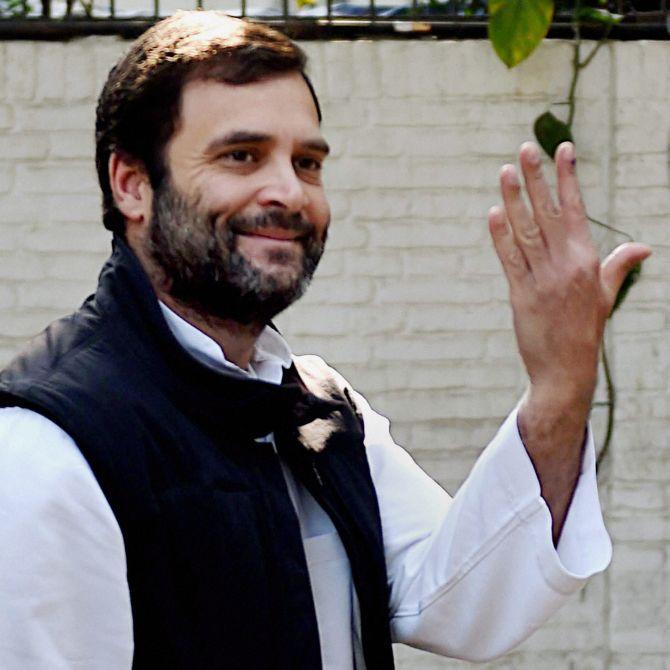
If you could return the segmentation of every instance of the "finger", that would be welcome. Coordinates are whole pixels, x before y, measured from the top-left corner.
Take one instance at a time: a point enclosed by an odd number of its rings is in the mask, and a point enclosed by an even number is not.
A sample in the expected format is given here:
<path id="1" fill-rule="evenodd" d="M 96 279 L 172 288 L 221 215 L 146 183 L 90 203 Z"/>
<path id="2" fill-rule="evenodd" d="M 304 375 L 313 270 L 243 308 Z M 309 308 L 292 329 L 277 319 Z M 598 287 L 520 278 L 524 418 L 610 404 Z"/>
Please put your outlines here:
<path id="1" fill-rule="evenodd" d="M 576 159 L 574 145 L 570 142 L 563 142 L 556 150 L 555 157 L 557 176 L 557 189 L 562 216 L 567 235 L 576 240 L 591 244 L 591 236 L 586 213 L 576 173 Z"/>
<path id="2" fill-rule="evenodd" d="M 504 211 L 501 207 L 495 206 L 490 209 L 488 215 L 488 224 L 495 250 L 501 263 L 506 276 L 512 290 L 518 288 L 530 279 L 531 274 L 525 257 L 517 245 L 513 234 L 506 219 Z"/>
<path id="3" fill-rule="evenodd" d="M 519 152 L 521 167 L 533 213 L 533 217 L 542 230 L 551 255 L 552 247 L 563 248 L 565 244 L 566 232 L 561 216 L 561 212 L 555 202 L 548 184 L 543 174 L 541 156 L 538 146 L 532 142 L 526 142 L 521 147 Z"/>
<path id="4" fill-rule="evenodd" d="M 625 243 L 613 250 L 601 265 L 601 280 L 606 300 L 608 315 L 612 308 L 619 290 L 627 274 L 635 265 L 650 256 L 652 251 L 649 246 L 639 243 Z"/>
<path id="5" fill-rule="evenodd" d="M 500 179 L 501 191 L 505 207 L 505 211 L 518 247 L 526 259 L 533 274 L 541 274 L 548 260 L 548 253 L 544 238 L 541 230 L 529 213 L 521 194 L 521 187 L 515 167 L 511 165 L 505 165 L 501 170 Z"/>

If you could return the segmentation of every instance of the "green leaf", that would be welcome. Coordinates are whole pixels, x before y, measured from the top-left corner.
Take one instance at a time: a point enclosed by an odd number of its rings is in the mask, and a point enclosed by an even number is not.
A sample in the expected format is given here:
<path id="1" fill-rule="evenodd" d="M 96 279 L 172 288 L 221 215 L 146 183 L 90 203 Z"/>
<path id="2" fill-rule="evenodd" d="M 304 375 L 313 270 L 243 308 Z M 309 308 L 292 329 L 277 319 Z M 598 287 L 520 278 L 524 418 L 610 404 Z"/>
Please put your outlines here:
<path id="1" fill-rule="evenodd" d="M 24 4 L 23 0 L 0 0 L 0 16 L 16 17 L 16 18 L 25 16 L 32 11 L 31 5 L 27 3 Z"/>
<path id="2" fill-rule="evenodd" d="M 610 316 L 610 318 L 624 301 L 630 289 L 638 280 L 640 276 L 642 267 L 642 262 L 638 262 L 627 274 L 617 294 Z"/>
<path id="3" fill-rule="evenodd" d="M 488 35 L 497 54 L 510 69 L 524 60 L 535 50 L 547 33 L 552 19 L 554 7 L 554 0 L 489 0 L 488 7 L 489 18 L 488 29 Z"/>
<path id="4" fill-rule="evenodd" d="M 573 142 L 571 131 L 569 126 L 550 112 L 546 112 L 537 118 L 534 124 L 534 133 L 537 140 L 549 157 L 553 159 L 557 148 L 562 142 L 567 141 Z"/>
<path id="5" fill-rule="evenodd" d="M 614 14 L 605 9 L 601 9 L 590 7 L 585 7 L 580 9 L 577 15 L 577 20 L 581 23 L 595 23 L 608 26 L 612 26 L 618 24 L 625 16 L 618 14 Z"/>

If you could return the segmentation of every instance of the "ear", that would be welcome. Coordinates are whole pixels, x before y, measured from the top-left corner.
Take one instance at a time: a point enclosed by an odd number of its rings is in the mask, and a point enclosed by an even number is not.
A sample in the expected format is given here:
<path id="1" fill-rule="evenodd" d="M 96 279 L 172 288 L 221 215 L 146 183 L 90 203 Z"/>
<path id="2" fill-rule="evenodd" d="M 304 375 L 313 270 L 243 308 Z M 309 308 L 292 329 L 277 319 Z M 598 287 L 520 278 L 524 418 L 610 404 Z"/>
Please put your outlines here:
<path id="1" fill-rule="evenodd" d="M 153 191 L 144 167 L 141 162 L 129 159 L 114 151 L 110 156 L 108 166 L 109 179 L 116 206 L 126 219 L 128 226 L 139 225 L 149 220 L 151 215 L 151 205 L 153 197 Z"/>

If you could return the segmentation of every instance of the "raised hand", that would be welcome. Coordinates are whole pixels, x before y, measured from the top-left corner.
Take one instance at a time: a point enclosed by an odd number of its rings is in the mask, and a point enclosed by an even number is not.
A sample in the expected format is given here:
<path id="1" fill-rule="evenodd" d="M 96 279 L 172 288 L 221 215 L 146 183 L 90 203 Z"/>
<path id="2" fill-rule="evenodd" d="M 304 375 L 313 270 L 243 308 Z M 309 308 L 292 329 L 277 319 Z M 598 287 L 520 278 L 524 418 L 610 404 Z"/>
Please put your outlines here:
<path id="1" fill-rule="evenodd" d="M 530 383 L 519 410 L 518 423 L 522 439 L 538 474 L 543 495 L 552 513 L 554 541 L 558 539 L 580 469 L 583 437 L 597 378 L 598 356 L 605 324 L 619 289 L 628 271 L 652 252 L 647 246 L 635 243 L 622 244 L 601 264 L 592 240 L 576 174 L 574 147 L 570 142 L 559 145 L 556 154 L 558 204 L 542 174 L 540 151 L 534 143 L 525 143 L 520 149 L 520 163 L 532 212 L 528 210 L 522 198 L 520 181 L 514 165 L 504 165 L 500 181 L 504 207 L 493 207 L 489 213 L 489 230 L 509 284 L 517 341 Z"/>

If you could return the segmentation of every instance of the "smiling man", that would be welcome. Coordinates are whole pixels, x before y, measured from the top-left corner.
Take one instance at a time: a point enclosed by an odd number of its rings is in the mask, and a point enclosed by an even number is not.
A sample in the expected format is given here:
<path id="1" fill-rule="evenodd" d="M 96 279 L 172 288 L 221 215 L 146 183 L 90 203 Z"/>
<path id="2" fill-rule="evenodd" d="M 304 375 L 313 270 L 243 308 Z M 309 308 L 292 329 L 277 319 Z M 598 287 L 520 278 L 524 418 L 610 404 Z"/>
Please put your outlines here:
<path id="1" fill-rule="evenodd" d="M 76 313 L 51 325 L 0 376 L 0 666 L 3 670 L 112 669 L 384 670 L 393 667 L 392 640 L 459 658 L 483 659 L 502 654 L 526 637 L 593 574 L 607 567 L 611 553 L 596 494 L 592 442 L 586 425 L 604 322 L 626 271 L 650 251 L 641 245 L 624 245 L 600 267 L 579 196 L 572 146 L 557 151 L 559 205 L 553 204 L 534 145 L 523 146 L 520 159 L 533 211 L 525 209 L 515 168 L 506 165 L 500 177 L 504 206 L 489 213 L 489 228 L 508 280 L 519 348 L 530 379 L 527 393 L 500 430 L 453 501 L 392 441 L 387 423 L 344 379 L 317 357 L 295 357 L 270 320 L 303 294 L 324 250 L 330 216 L 320 174 L 329 149 L 321 133 L 319 104 L 304 71 L 305 57 L 297 46 L 272 29 L 209 12 L 181 12 L 143 34 L 111 72 L 97 109 L 97 161 L 105 226 L 114 233 L 113 253 L 101 272 L 98 289 Z"/>
<path id="2" fill-rule="evenodd" d="M 127 218 L 126 239 L 152 278 L 160 300 L 178 313 L 188 310 L 188 320 L 219 343 L 229 361 L 246 370 L 258 336 L 272 318 L 303 294 L 323 252 L 330 215 L 321 180 L 321 168 L 329 147 L 322 138 L 313 98 L 302 74 L 290 71 L 243 86 L 196 78 L 184 85 L 180 106 L 181 125 L 164 149 L 168 173 L 150 196 L 144 192 L 144 173 L 115 153 L 110 160 L 110 180 L 117 204 Z"/>

